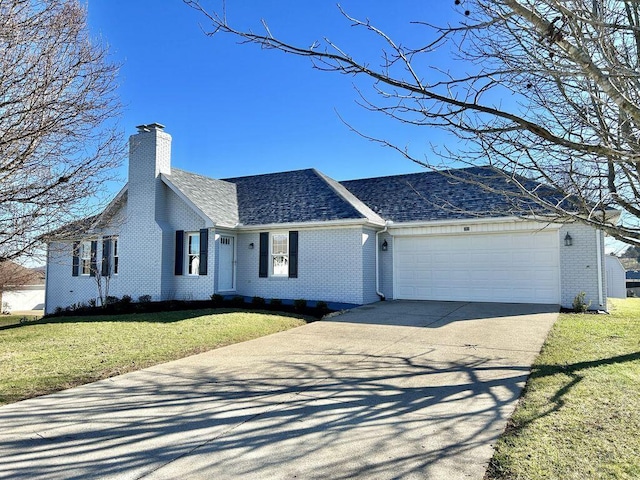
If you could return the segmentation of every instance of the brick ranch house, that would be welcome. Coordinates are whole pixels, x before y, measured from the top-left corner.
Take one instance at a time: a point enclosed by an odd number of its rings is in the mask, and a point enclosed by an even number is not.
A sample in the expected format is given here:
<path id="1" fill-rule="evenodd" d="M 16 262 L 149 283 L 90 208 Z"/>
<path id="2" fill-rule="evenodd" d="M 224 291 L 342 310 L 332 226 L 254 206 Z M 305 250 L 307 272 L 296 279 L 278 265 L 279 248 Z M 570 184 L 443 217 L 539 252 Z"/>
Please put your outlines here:
<path id="1" fill-rule="evenodd" d="M 73 237 L 54 237 L 49 240 L 46 279 L 46 312 L 98 298 L 95 274 L 109 277 L 109 295 L 151 296 L 152 300 L 207 299 L 214 293 L 270 298 L 319 300 L 358 305 L 385 299 L 401 299 L 555 304 L 570 308 L 575 295 L 584 291 L 593 308 L 607 308 L 603 233 L 578 223 L 562 224 L 514 216 L 510 198 L 437 172 L 430 172 L 338 182 L 313 169 L 218 180 L 171 168 L 171 136 L 158 124 L 142 125 L 130 139 L 128 182 L 104 212 Z M 510 188 L 504 177 L 489 167 L 457 170 L 458 176 L 481 175 L 502 188 Z"/>

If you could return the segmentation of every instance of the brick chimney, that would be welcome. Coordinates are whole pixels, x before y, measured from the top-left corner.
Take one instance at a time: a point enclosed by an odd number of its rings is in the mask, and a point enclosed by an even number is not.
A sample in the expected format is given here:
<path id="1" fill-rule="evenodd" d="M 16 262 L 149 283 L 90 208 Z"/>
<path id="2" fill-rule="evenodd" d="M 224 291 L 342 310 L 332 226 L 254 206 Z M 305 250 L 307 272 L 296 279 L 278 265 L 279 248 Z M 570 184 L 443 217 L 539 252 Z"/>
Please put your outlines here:
<path id="1" fill-rule="evenodd" d="M 161 300 L 163 273 L 168 272 L 171 265 L 165 267 L 163 260 L 171 246 L 172 233 L 164 218 L 164 213 L 166 206 L 166 189 L 160 178 L 160 174 L 171 174 L 171 136 L 163 131 L 164 126 L 157 123 L 137 126 L 137 133 L 129 138 L 129 159 L 126 218 L 119 246 L 121 250 L 121 259 L 120 290 L 151 295 L 154 300 Z"/>
<path id="2" fill-rule="evenodd" d="M 156 209 L 162 201 L 161 195 L 162 191 L 159 173 L 171 174 L 171 136 L 164 131 L 164 126 L 157 123 L 150 124 L 137 126 L 138 132 L 130 137 L 129 147 L 128 193 L 130 209 L 130 214 L 141 220 L 141 217 L 150 217 L 149 220 L 156 219 Z"/>

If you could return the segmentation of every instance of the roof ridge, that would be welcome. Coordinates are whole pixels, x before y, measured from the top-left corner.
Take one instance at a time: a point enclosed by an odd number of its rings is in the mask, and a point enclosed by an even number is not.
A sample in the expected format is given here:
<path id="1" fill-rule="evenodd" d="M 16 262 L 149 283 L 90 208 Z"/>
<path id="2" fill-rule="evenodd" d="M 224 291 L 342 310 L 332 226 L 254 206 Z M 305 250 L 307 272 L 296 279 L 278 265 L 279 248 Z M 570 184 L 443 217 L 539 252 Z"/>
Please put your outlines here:
<path id="1" fill-rule="evenodd" d="M 188 171 L 183 169 L 175 168 L 172 167 L 172 173 L 175 169 L 176 170 L 181 173 L 198 177 L 206 180 L 222 182 L 231 184 L 233 182 L 229 182 L 225 180 L 212 177 Z M 169 178 L 172 174 L 168 174 Z"/>
<path id="2" fill-rule="evenodd" d="M 258 174 L 229 177 L 221 180 L 224 181 L 230 182 L 231 180 L 242 179 L 270 176 L 271 175 L 280 175 L 300 172 L 311 171 L 315 170 L 312 166 L 307 168 L 274 172 Z"/>
<path id="3" fill-rule="evenodd" d="M 368 206 L 366 204 L 339 182 L 320 171 L 314 168 L 312 168 L 313 173 L 326 183 L 338 196 L 354 208 L 360 215 L 369 220 L 376 222 L 384 223 L 386 221 L 377 214 Z"/>
<path id="4" fill-rule="evenodd" d="M 348 180 L 342 180 L 338 182 L 342 184 L 350 182 L 355 182 L 368 180 L 381 179 L 385 179 L 398 178 L 402 177 L 423 175 L 428 174 L 436 174 L 445 175 L 450 172 L 461 172 L 476 169 L 482 169 L 497 168 L 490 165 L 483 165 L 481 166 L 471 166 L 460 168 L 451 168 L 440 170 L 430 169 L 426 171 L 417 172 L 413 172 L 398 174 L 394 174 L 352 179 Z"/>

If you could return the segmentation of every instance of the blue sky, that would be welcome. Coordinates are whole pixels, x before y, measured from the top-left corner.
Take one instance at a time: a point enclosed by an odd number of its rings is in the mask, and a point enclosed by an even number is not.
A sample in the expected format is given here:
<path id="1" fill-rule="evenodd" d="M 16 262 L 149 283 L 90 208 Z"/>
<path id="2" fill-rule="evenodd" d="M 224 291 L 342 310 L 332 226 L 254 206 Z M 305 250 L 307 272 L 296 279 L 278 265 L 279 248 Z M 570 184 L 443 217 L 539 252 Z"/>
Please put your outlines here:
<path id="1" fill-rule="evenodd" d="M 88 0 L 89 26 L 92 35 L 109 44 L 113 60 L 121 64 L 119 94 L 126 108 L 119 124 L 127 136 L 135 133 L 135 125 L 154 122 L 162 123 L 173 137 L 172 166 L 218 178 L 223 178 L 313 167 L 338 180 L 420 171 L 421 167 L 386 149 L 351 132 L 340 117 L 365 133 L 389 139 L 418 155 L 430 153 L 430 145 L 452 144 L 452 138 L 437 130 L 409 128 L 365 110 L 354 102 L 359 97 L 354 87 L 355 78 L 313 70 L 309 60 L 238 43 L 237 39 L 226 35 L 208 37 L 202 32 L 209 30 L 206 19 L 179 0 Z M 275 35 L 307 46 L 325 34 L 355 53 L 378 52 L 370 35 L 356 32 L 341 15 L 334 2 L 227 0 L 227 13 L 230 23 L 260 30 L 260 19 L 265 19 Z M 348 13 L 359 18 L 365 18 L 406 42 L 421 43 L 424 29 L 408 23 L 416 19 L 437 23 L 456 19 L 452 1 L 347 1 L 340 3 Z M 221 2 L 203 3 L 219 10 Z"/>

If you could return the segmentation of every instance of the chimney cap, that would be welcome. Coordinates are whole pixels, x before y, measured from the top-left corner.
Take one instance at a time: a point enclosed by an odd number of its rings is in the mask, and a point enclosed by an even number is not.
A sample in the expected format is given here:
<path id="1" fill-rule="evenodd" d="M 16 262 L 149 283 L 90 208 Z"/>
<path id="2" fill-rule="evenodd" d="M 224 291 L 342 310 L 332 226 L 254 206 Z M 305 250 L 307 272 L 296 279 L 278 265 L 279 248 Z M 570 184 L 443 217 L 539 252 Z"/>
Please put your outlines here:
<path id="1" fill-rule="evenodd" d="M 137 128 L 139 133 L 152 131 L 153 130 L 157 130 L 161 131 L 166 127 L 163 125 L 155 122 L 153 123 L 139 125 L 135 127 Z"/>

